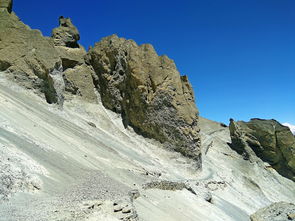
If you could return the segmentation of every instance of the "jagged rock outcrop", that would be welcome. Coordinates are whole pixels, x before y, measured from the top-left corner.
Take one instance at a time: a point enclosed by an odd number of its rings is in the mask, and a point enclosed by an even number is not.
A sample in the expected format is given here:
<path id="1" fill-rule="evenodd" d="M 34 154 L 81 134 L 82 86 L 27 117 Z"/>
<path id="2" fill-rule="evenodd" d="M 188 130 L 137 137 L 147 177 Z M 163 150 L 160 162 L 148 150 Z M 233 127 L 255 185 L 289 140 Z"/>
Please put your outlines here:
<path id="1" fill-rule="evenodd" d="M 9 12 L 10 13 L 12 12 L 13 2 L 13 0 L 1 0 L 0 3 L 0 12 L 5 11 L 5 10 Z"/>
<path id="2" fill-rule="evenodd" d="M 92 78 L 93 70 L 91 66 L 86 65 L 84 58 L 86 52 L 84 48 L 80 46 L 73 48 L 65 46 L 56 46 L 56 39 L 48 38 L 44 37 L 39 30 L 33 30 L 19 20 L 19 19 L 13 12 L 9 13 L 6 9 L 0 12 L 0 71 L 5 71 L 10 74 L 8 76 L 16 80 L 21 85 L 31 89 L 44 93 L 47 101 L 50 103 L 57 103 L 62 107 L 64 99 L 64 94 L 74 95 L 78 95 L 91 102 L 96 102 L 97 98 L 95 94 Z M 78 36 L 78 32 L 75 27 L 69 27 L 72 25 L 69 19 L 61 19 L 61 27 L 56 30 L 62 29 L 61 33 L 67 33 L 67 29 L 75 33 L 71 36 L 76 39 L 73 44 L 77 44 Z M 9 1 L 1 1 L 1 7 L 5 5 Z M 68 26 L 64 28 L 65 23 Z"/>
<path id="3" fill-rule="evenodd" d="M 191 86 L 186 76 L 180 76 L 173 61 L 166 56 L 158 56 L 154 49 L 151 45 L 147 44 L 139 46 L 132 40 L 127 40 L 113 35 L 103 39 L 94 46 L 88 53 L 88 61 L 93 67 L 96 73 L 95 84 L 101 94 L 101 98 L 104 106 L 114 111 L 122 114 L 126 125 L 130 125 L 140 133 L 148 137 L 154 138 L 163 143 L 168 147 L 196 160 L 201 168 L 201 159 L 199 129 L 197 125 L 198 121 L 198 111 L 195 105 L 193 91 Z"/>
<path id="4" fill-rule="evenodd" d="M 268 163 L 282 175 L 295 181 L 295 139 L 289 128 L 280 124 L 280 123 L 274 120 L 251 119 L 249 122 L 245 122 L 241 121 L 236 122 L 231 119 L 230 126 L 229 125 L 232 143 L 232 147 L 240 153 L 244 155 L 245 159 L 249 159 L 254 154 L 255 154 L 264 161 L 268 162 Z"/>
<path id="5" fill-rule="evenodd" d="M 276 202 L 278 203 L 274 203 L 267 207 L 261 209 L 251 215 L 251 221 L 286 221 L 295 220 L 295 205 L 291 203 L 281 202 Z"/>
<path id="6" fill-rule="evenodd" d="M 64 72 L 63 71 L 63 75 L 65 82 L 65 89 L 66 95 L 77 95 L 90 102 L 97 102 L 97 97 L 95 93 L 95 87 L 93 83 L 92 76 L 94 72 L 91 66 L 86 64 L 84 58 L 86 54 L 85 50 L 82 46 L 77 43 L 80 38 L 79 33 L 76 27 L 74 26 L 69 18 L 60 17 L 59 22 L 61 26 L 52 30 L 53 35 L 52 38 L 57 52 L 61 59 Z"/>
<path id="7" fill-rule="evenodd" d="M 28 88 L 35 88 L 44 93 L 48 102 L 53 103 L 58 102 L 60 95 L 58 95 L 53 83 L 55 79 L 52 75 L 56 76 L 57 73 L 61 74 L 61 72 L 56 72 L 61 70 L 61 60 L 52 42 L 42 36 L 41 32 L 37 30 L 33 30 L 19 20 L 19 19 L 14 13 L 10 13 L 6 10 L 0 12 L 0 71 L 6 71 L 10 73 L 10 77 L 14 78 L 22 85 Z"/>
<path id="8" fill-rule="evenodd" d="M 70 18 L 64 18 L 62 15 L 59 19 L 59 24 L 60 26 L 52 30 L 52 37 L 54 40 L 54 44 L 57 46 L 64 46 L 74 48 L 78 48 L 79 46 L 79 44 L 77 43 L 80 38 L 80 35 L 77 28 L 73 25 Z"/>

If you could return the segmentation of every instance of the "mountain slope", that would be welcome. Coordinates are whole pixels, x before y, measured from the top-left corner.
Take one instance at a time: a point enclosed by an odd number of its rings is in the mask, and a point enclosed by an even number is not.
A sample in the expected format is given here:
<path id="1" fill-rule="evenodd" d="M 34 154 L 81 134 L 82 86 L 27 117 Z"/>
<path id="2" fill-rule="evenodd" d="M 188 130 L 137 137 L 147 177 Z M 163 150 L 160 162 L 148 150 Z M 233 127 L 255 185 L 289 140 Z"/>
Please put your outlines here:
<path id="1" fill-rule="evenodd" d="M 0 167 L 1 187 L 0 220 L 6 221 L 27 220 L 117 220 L 121 218 L 128 220 L 209 220 L 249 220 L 249 216 L 258 209 L 278 201 L 295 202 L 295 183 L 282 176 L 258 159 L 254 164 L 246 161 L 229 147 L 230 138 L 228 129 L 215 122 L 200 118 L 201 135 L 204 155 L 203 172 L 197 172 L 193 161 L 184 157 L 180 153 L 170 152 L 161 148 L 161 144 L 153 140 L 144 138 L 138 135 L 129 128 L 125 129 L 120 116 L 104 108 L 101 104 L 90 104 L 77 99 L 65 102 L 64 110 L 60 110 L 54 105 L 50 105 L 31 91 L 23 89 L 6 79 L 4 73 L 0 73 L 0 139 L 1 153 Z"/>

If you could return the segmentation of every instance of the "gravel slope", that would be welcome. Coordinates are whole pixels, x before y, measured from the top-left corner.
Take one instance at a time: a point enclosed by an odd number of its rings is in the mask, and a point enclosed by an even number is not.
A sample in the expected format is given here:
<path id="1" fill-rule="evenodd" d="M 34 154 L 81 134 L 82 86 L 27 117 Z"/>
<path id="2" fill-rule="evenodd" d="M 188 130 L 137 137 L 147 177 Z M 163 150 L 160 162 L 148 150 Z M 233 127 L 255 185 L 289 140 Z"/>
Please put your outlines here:
<path id="1" fill-rule="evenodd" d="M 209 120 L 201 119 L 202 141 L 204 154 L 203 171 L 197 175 L 194 163 L 177 153 L 169 152 L 161 148 L 161 145 L 153 140 L 146 139 L 136 134 L 129 128 L 125 129 L 119 116 L 103 108 L 101 104 L 89 104 L 78 99 L 65 102 L 64 110 L 59 110 L 56 106 L 48 104 L 32 92 L 21 88 L 5 79 L 5 74 L 0 72 L 0 220 L 9 221 L 28 220 L 32 221 L 59 220 L 117 220 L 121 218 L 127 220 L 163 221 L 202 220 L 214 221 L 249 220 L 249 215 L 272 202 L 284 201 L 295 202 L 295 183 L 281 176 L 258 159 L 254 162 L 245 161 L 227 145 L 230 140 L 228 128 Z M 168 187 L 143 188 L 144 184 L 163 181 L 172 181 L 179 186 L 183 186 L 187 188 L 176 188 L 170 191 Z M 137 190 L 140 194 L 138 198 Z"/>

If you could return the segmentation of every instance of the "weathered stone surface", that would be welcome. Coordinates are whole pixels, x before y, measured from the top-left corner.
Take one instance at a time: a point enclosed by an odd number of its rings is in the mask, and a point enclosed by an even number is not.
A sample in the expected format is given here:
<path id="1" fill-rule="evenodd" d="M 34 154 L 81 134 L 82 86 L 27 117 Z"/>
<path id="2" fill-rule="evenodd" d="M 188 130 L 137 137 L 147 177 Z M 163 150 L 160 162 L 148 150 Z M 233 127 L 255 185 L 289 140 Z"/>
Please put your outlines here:
<path id="1" fill-rule="evenodd" d="M 95 74 L 91 66 L 86 64 L 84 59 L 86 52 L 84 48 L 80 45 L 78 45 L 77 40 L 81 37 L 77 37 L 79 34 L 78 30 L 74 27 L 69 18 L 60 18 L 60 27 L 53 30 L 53 33 L 55 33 L 52 38 L 55 45 L 55 48 L 59 55 L 61 59 L 64 72 L 63 75 L 65 82 L 65 87 L 66 95 L 76 95 L 81 96 L 81 98 L 90 102 L 97 102 L 97 97 L 95 93 L 95 87 L 93 83 L 92 76 Z M 72 44 L 77 44 L 74 48 Z"/>
<path id="2" fill-rule="evenodd" d="M 92 74 L 94 74 L 94 71 L 91 66 L 87 66 L 86 64 L 82 64 L 82 65 L 75 66 L 74 68 L 69 68 L 64 71 L 64 77 L 65 81 L 66 91 L 71 93 L 72 94 L 80 96 L 85 100 L 93 103 L 97 102 L 97 97 L 95 93 L 95 89 L 92 78 Z"/>
<path id="3" fill-rule="evenodd" d="M 10 72 L 10 76 L 15 78 L 19 84 L 23 85 L 29 88 L 33 88 L 38 89 L 44 92 L 47 100 L 50 103 L 57 102 L 59 99 L 53 84 L 55 79 L 51 77 L 56 74 L 61 67 L 61 60 L 51 41 L 43 37 L 40 31 L 31 29 L 20 21 L 18 17 L 13 13 L 9 13 L 3 10 L 0 14 L 0 71 L 5 71 Z"/>
<path id="4" fill-rule="evenodd" d="M 70 19 L 71 18 L 64 18 L 62 15 L 59 19 L 59 24 L 60 26 L 52 30 L 52 37 L 54 40 L 54 44 L 57 46 L 64 46 L 73 48 L 77 48 L 79 47 L 78 40 L 80 40 L 80 35 L 78 30 L 72 23 Z"/>
<path id="5" fill-rule="evenodd" d="M 295 220 L 295 216 L 293 216 L 295 213 L 295 205 L 291 203 L 281 202 L 276 202 L 278 203 L 274 203 L 267 207 L 261 209 L 251 215 L 251 221 L 286 221 Z"/>
<path id="6" fill-rule="evenodd" d="M 10 14 L 12 11 L 13 4 L 13 0 L 0 0 L 0 12 L 3 11 L 7 10 Z"/>
<path id="7" fill-rule="evenodd" d="M 85 64 L 84 57 L 86 54 L 86 53 L 85 49 L 81 46 L 78 48 L 71 48 L 63 46 L 55 46 L 55 48 L 62 61 L 62 65 L 64 70 L 68 69 L 69 68 L 73 68 L 76 66 L 80 65 Z"/>
<path id="8" fill-rule="evenodd" d="M 186 76 L 180 76 L 173 61 L 166 56 L 158 56 L 154 49 L 151 45 L 147 44 L 139 46 L 132 40 L 127 40 L 113 35 L 103 39 L 92 48 L 88 54 L 88 61 L 94 68 L 97 75 L 94 80 L 97 87 L 101 94 L 102 101 L 105 107 L 122 114 L 126 124 L 132 126 L 140 133 L 148 137 L 154 138 L 163 143 L 168 147 L 197 160 L 201 167 L 201 159 L 199 130 L 197 125 L 198 121 L 198 111 L 195 105 L 193 91 L 191 86 Z"/>
<path id="9" fill-rule="evenodd" d="M 280 123 L 274 120 L 251 119 L 251 121 L 247 122 L 240 121 L 236 122 L 231 119 L 230 126 L 229 125 L 232 142 L 232 147 L 245 157 L 245 159 L 251 158 L 251 155 L 255 154 L 263 160 L 267 162 L 282 175 L 295 181 L 295 139 L 289 128 L 280 124 Z"/>

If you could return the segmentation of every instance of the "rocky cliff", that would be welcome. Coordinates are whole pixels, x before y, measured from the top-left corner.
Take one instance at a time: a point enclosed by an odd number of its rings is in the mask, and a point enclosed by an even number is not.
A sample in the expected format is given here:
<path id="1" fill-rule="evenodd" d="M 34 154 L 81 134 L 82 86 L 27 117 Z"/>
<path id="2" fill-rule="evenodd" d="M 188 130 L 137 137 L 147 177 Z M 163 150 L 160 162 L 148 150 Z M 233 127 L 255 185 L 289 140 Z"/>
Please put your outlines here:
<path id="1" fill-rule="evenodd" d="M 186 76 L 180 76 L 173 61 L 166 56 L 158 56 L 152 45 L 146 44 L 139 46 L 133 41 L 122 38 L 113 35 L 103 39 L 94 46 L 88 53 L 88 61 L 93 67 L 96 73 L 95 84 L 101 95 L 104 106 L 116 112 L 121 113 L 125 124 L 134 127 L 137 131 L 145 136 L 157 139 L 163 143 L 169 148 L 177 151 L 186 156 L 196 159 L 201 167 L 201 161 L 200 142 L 198 125 L 198 111 L 195 105 L 193 91 L 191 86 Z"/>
<path id="2" fill-rule="evenodd" d="M 32 30 L 20 21 L 18 17 L 12 12 L 10 14 L 11 8 L 7 2 L 8 8 L 7 11 L 4 7 L 0 14 L 0 47 L 1 51 L 0 56 L 0 71 L 6 71 L 10 73 L 10 77 L 13 78 L 25 87 L 30 88 L 38 89 L 44 93 L 49 103 L 58 102 L 58 99 L 62 100 L 62 98 L 57 95 L 57 92 L 54 87 L 54 82 L 57 82 L 61 75 L 61 61 L 56 50 L 52 42 L 42 36 L 41 32 L 37 30 Z M 5 6 L 7 1 L 1 1 L 1 7 Z"/>
<path id="3" fill-rule="evenodd" d="M 96 90 L 98 91 L 104 106 L 122 115 L 125 125 L 133 127 L 141 135 L 160 141 L 167 148 L 179 152 L 188 157 L 196 160 L 198 169 L 201 167 L 201 155 L 198 122 L 198 111 L 196 107 L 192 88 L 186 76 L 180 76 L 173 61 L 166 56 L 158 56 L 152 46 L 148 44 L 139 46 L 133 41 L 120 38 L 114 35 L 103 39 L 99 42 L 87 53 L 83 47 L 78 43 L 80 36 L 79 32 L 70 19 L 60 16 L 59 21 L 59 27 L 54 28 L 50 38 L 45 37 L 37 30 L 32 30 L 20 21 L 16 15 L 11 11 L 11 1 L 3 1 L 1 6 L 3 9 L 0 15 L 0 47 L 1 51 L 0 58 L 0 71 L 4 71 L 22 85 L 45 94 L 48 103 L 58 103 L 61 108 L 65 99 L 69 99 L 73 96 L 78 96 L 85 100 L 93 103 L 97 102 Z"/>
<path id="4" fill-rule="evenodd" d="M 245 159 L 250 159 L 255 154 L 263 160 L 267 162 L 282 175 L 295 181 L 295 139 L 289 128 L 280 124 L 280 123 L 274 120 L 251 119 L 249 122 L 238 121 L 238 122 L 231 120 L 229 128 L 232 142 L 232 147 L 238 151 L 239 153 L 243 155 Z"/>

